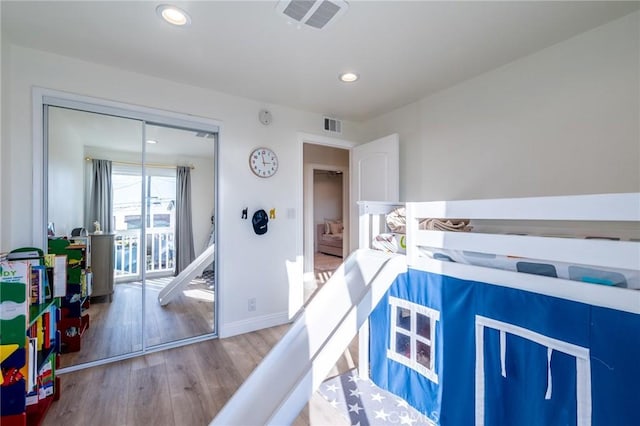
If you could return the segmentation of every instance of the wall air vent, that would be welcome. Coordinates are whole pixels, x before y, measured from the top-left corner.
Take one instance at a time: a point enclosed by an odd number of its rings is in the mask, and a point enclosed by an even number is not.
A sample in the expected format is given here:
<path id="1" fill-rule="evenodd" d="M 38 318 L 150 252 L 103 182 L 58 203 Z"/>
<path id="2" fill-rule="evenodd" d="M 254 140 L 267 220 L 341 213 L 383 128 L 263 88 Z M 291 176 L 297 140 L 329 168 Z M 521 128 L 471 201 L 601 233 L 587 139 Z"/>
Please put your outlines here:
<path id="1" fill-rule="evenodd" d="M 324 127 L 323 127 L 325 131 L 333 133 L 341 133 L 341 129 L 342 125 L 341 121 L 333 118 L 325 117 L 324 118 Z"/>
<path id="2" fill-rule="evenodd" d="M 343 0 L 280 0 L 276 7 L 276 11 L 282 14 L 292 22 L 303 24 L 318 29 L 322 29 L 330 23 L 334 21 L 340 16 L 345 13 L 348 8 L 347 2 Z"/>

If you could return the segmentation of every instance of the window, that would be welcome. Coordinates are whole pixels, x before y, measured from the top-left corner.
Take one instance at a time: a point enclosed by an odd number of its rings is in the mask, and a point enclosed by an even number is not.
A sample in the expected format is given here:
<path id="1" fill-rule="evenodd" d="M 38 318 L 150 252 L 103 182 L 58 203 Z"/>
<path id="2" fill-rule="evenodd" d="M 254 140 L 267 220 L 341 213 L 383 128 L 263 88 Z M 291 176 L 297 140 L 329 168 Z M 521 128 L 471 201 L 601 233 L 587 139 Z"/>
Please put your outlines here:
<path id="1" fill-rule="evenodd" d="M 389 304 L 391 308 L 390 341 L 390 347 L 387 351 L 388 358 L 400 363 L 420 373 L 435 383 L 439 381 L 434 369 L 435 339 L 435 327 L 440 315 L 439 311 L 401 299 L 394 297 L 389 297 Z"/>
<path id="2" fill-rule="evenodd" d="M 125 215 L 124 218 L 124 223 L 126 224 L 126 228 L 127 230 L 136 229 L 141 229 L 141 215 Z"/>
<path id="3" fill-rule="evenodd" d="M 170 227 L 171 225 L 171 215 L 169 214 L 154 214 L 153 217 L 153 226 L 154 228 L 163 227 Z"/>

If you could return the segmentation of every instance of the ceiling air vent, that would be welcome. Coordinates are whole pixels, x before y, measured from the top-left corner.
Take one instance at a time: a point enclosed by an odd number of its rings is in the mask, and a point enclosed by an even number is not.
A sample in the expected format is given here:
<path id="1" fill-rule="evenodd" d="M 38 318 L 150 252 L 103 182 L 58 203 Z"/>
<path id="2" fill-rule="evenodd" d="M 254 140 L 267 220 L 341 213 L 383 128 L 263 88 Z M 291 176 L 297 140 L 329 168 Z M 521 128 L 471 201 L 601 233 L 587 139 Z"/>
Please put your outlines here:
<path id="1" fill-rule="evenodd" d="M 347 10 L 348 6 L 347 2 L 343 0 L 280 0 L 276 7 L 277 12 L 281 13 L 291 20 L 317 29 L 321 29 L 331 22 L 333 22 Z"/>
<path id="2" fill-rule="evenodd" d="M 337 133 L 341 133 L 341 129 L 342 125 L 341 121 L 333 118 L 325 117 L 324 118 L 324 130 L 328 132 Z"/>

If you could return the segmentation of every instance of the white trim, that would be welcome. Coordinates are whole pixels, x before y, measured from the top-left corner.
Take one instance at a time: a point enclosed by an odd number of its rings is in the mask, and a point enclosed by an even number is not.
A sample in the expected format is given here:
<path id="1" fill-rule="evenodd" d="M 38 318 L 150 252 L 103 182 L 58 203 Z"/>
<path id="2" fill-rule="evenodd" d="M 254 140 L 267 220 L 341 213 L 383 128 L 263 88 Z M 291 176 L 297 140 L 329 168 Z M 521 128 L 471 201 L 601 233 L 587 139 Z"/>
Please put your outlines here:
<path id="1" fill-rule="evenodd" d="M 547 348 L 565 353 L 576 358 L 576 388 L 577 410 L 577 426 L 589 426 L 591 422 L 591 409 L 590 352 L 588 348 L 583 347 L 546 336 L 528 329 L 482 316 L 476 315 L 475 319 L 476 327 L 476 393 L 475 397 L 476 405 L 476 415 L 475 424 L 479 426 L 484 425 L 484 328 L 490 328 L 518 336 L 536 343 Z"/>
<path id="2" fill-rule="evenodd" d="M 226 338 L 267 328 L 282 325 L 291 322 L 291 320 L 287 311 L 254 317 L 232 322 L 228 322 L 219 326 L 219 332 L 218 334 L 220 338 Z"/>

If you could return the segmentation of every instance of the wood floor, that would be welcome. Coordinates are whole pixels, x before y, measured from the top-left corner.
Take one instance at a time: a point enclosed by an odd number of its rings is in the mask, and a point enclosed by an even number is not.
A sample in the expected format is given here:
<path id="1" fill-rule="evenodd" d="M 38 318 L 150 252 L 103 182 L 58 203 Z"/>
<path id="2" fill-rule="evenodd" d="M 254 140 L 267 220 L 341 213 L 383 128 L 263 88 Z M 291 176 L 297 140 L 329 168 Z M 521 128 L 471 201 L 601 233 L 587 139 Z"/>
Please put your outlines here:
<path id="1" fill-rule="evenodd" d="M 149 425 L 160 426 L 207 425 L 268 352 L 285 333 L 289 324 L 229 338 L 212 340 L 61 375 L 61 399 L 53 404 L 43 422 L 44 426 L 66 425 L 128 426 Z M 93 350 L 92 356 L 114 353 L 104 342 L 119 346 L 121 350 L 137 347 L 130 327 L 138 318 L 123 318 L 117 304 L 92 304 L 92 334 L 87 334 L 85 347 Z M 169 328 L 188 332 L 213 325 L 213 310 L 195 313 L 188 311 L 195 301 L 186 298 L 172 305 L 178 314 L 169 316 L 162 308 L 156 309 L 157 301 L 151 300 L 146 315 L 153 319 L 147 322 L 169 324 L 177 318 L 180 322 Z M 348 420 L 316 393 L 295 421 L 293 425 L 349 425 Z M 315 259 L 316 290 L 320 288 L 342 262 L 341 258 L 317 253 Z M 356 337 L 327 377 L 332 377 L 357 367 L 358 346 Z M 113 301 L 132 304 L 140 303 L 139 289 L 134 286 L 121 286 Z M 86 362 L 88 355 L 84 352 L 63 355 L 63 363 Z M 151 328 L 151 338 L 166 338 L 171 331 Z M 98 324 L 120 317 L 119 326 L 97 328 Z"/>
<path id="2" fill-rule="evenodd" d="M 224 339 L 212 340 L 67 374 L 61 375 L 61 398 L 51 406 L 43 425 L 57 426 L 92 425 L 126 426 L 149 425 L 160 426 L 207 425 L 245 379 L 290 326 L 285 325 Z M 349 425 L 339 412 L 316 393 L 295 421 L 293 425 Z M 328 376 L 328 378 L 355 368 L 357 361 L 357 338 L 356 338 Z"/>
<path id="3" fill-rule="evenodd" d="M 146 280 L 144 320 L 143 327 L 142 288 L 140 282 L 115 284 L 115 291 L 111 303 L 105 298 L 93 299 L 87 312 L 90 317 L 90 326 L 82 335 L 81 351 L 61 354 L 61 368 L 142 350 L 142 335 L 144 326 L 147 347 L 213 332 L 214 316 L 213 289 L 209 288 L 209 282 L 200 278 L 195 279 L 172 301 L 164 307 L 160 306 L 157 300 L 158 292 L 171 281 L 172 277 Z"/>

